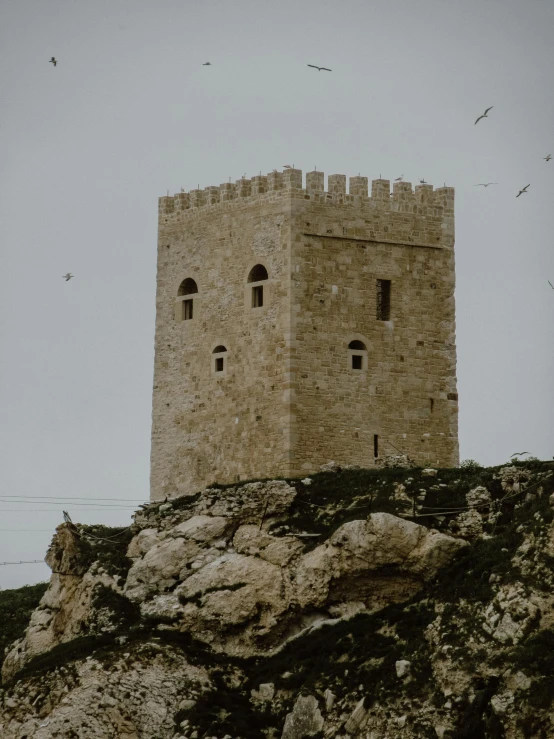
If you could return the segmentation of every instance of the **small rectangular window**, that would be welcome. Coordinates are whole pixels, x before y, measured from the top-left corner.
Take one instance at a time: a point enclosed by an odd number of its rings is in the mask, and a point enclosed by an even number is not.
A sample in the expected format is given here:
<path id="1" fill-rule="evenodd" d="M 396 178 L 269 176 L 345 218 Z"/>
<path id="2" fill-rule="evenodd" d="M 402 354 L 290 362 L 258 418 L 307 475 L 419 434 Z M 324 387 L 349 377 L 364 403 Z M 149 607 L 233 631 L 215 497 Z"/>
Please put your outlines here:
<path id="1" fill-rule="evenodd" d="M 193 317 L 193 299 L 183 300 L 182 316 L 183 320 L 191 320 Z"/>
<path id="2" fill-rule="evenodd" d="M 384 321 L 390 321 L 391 290 L 391 281 L 387 280 L 377 279 L 377 320 Z"/>
<path id="3" fill-rule="evenodd" d="M 360 355 L 352 355 L 352 369 L 361 370 L 363 367 L 363 357 Z"/>
<path id="4" fill-rule="evenodd" d="M 252 288 L 252 307 L 263 307 L 263 286 L 259 285 L 261 286 L 256 286 Z"/>
<path id="5" fill-rule="evenodd" d="M 222 372 L 224 367 L 224 358 L 222 357 L 217 357 L 215 360 L 215 368 L 216 372 Z"/>
<path id="6" fill-rule="evenodd" d="M 378 458 L 379 454 L 378 444 L 379 438 L 378 440 L 378 435 L 374 435 L 373 439 L 374 451 L 374 459 Z"/>

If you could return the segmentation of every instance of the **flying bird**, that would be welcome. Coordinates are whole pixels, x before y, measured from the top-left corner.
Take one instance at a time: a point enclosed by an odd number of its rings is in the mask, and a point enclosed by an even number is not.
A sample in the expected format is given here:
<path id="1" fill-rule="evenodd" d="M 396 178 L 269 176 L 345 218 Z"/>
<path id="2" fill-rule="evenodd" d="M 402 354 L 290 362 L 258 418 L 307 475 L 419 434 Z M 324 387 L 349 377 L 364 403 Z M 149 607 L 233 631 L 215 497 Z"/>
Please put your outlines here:
<path id="1" fill-rule="evenodd" d="M 403 180 L 404 175 L 402 174 L 401 176 L 395 179 L 395 182 L 398 182 Z"/>
<path id="2" fill-rule="evenodd" d="M 492 108 L 494 106 L 491 106 L 485 110 L 484 114 L 483 114 L 477 118 L 474 125 L 475 125 L 483 118 L 484 118 L 488 117 L 488 113 Z"/>
<path id="3" fill-rule="evenodd" d="M 420 184 L 427 184 L 427 183 L 424 179 L 420 179 Z"/>
<path id="4" fill-rule="evenodd" d="M 531 454 L 528 452 L 523 452 L 521 453 L 516 453 L 512 455 L 511 454 L 511 458 L 515 457 L 516 456 L 520 456 L 526 454 Z"/>
<path id="5" fill-rule="evenodd" d="M 50 61 L 48 62 L 51 63 L 52 63 L 54 67 L 57 65 L 57 59 L 56 61 L 55 57 L 52 57 Z"/>
<path id="6" fill-rule="evenodd" d="M 479 183 L 473 186 L 480 186 L 487 187 L 490 185 L 499 184 L 496 182 L 490 182 L 486 183 Z"/>
<path id="7" fill-rule="evenodd" d="M 543 158 L 547 162 L 551 160 L 552 158 L 551 154 L 548 154 L 547 156 Z"/>
<path id="8" fill-rule="evenodd" d="M 315 68 L 319 71 L 332 71 L 331 69 L 317 66 L 317 65 L 308 64 L 307 66 L 312 67 L 310 68 Z"/>
<path id="9" fill-rule="evenodd" d="M 75 276 L 68 272 L 67 274 L 62 276 L 67 281 L 68 281 Z"/>
<path id="10" fill-rule="evenodd" d="M 521 194 L 526 192 L 528 187 L 531 185 L 529 183 L 528 185 L 524 187 L 524 188 L 520 190 L 516 196 L 516 198 L 520 196 Z"/>
<path id="11" fill-rule="evenodd" d="M 203 64 L 202 66 L 211 66 L 211 62 L 208 61 L 204 63 Z"/>
<path id="12" fill-rule="evenodd" d="M 283 165 L 284 170 L 285 169 L 289 169 L 292 168 L 291 165 L 290 165 L 286 164 L 288 165 Z"/>

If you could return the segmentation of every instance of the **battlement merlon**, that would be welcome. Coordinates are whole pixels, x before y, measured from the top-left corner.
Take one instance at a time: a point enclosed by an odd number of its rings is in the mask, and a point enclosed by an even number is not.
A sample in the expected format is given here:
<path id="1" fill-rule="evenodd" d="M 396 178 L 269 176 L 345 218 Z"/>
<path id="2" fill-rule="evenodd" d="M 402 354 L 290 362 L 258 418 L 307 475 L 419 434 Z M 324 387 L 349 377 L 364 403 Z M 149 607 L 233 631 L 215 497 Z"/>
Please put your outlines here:
<path id="1" fill-rule="evenodd" d="M 279 173 L 276 169 L 269 173 L 222 184 L 218 186 L 210 186 L 159 198 L 159 220 L 200 209 L 229 208 L 230 201 L 251 202 L 292 196 L 315 202 L 363 207 L 389 213 L 409 214 L 440 219 L 442 234 L 441 246 L 454 246 L 454 187 L 433 188 L 431 184 L 418 184 L 413 190 L 410 182 L 394 182 L 392 193 L 390 189 L 390 180 L 382 179 L 371 180 L 371 195 L 368 194 L 368 178 L 360 176 L 350 177 L 347 191 L 346 174 L 333 174 L 328 176 L 328 188 L 324 189 L 324 172 L 314 171 L 306 173 L 305 187 L 301 170 L 291 168 Z"/>

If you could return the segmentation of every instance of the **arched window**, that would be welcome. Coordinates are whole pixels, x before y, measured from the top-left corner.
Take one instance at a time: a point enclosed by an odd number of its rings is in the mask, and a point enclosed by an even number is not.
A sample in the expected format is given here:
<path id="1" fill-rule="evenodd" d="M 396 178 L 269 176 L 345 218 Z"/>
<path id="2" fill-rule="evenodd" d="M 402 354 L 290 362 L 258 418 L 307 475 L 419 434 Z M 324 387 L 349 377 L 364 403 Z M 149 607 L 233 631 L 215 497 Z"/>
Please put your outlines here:
<path id="1" fill-rule="evenodd" d="M 247 281 L 249 283 L 256 283 L 252 285 L 251 298 L 251 307 L 254 308 L 262 307 L 264 304 L 264 287 L 261 283 L 264 281 L 268 280 L 268 273 L 265 267 L 261 264 L 257 264 L 250 270 Z"/>
<path id="2" fill-rule="evenodd" d="M 190 278 L 186 278 L 180 285 L 178 292 L 178 296 L 183 296 L 198 293 L 198 288 L 196 283 L 194 279 Z"/>
<path id="3" fill-rule="evenodd" d="M 181 282 L 178 290 L 177 305 L 176 318 L 181 321 L 193 319 L 194 313 L 194 300 L 192 296 L 198 293 L 198 289 L 197 284 L 193 278 L 187 278 Z"/>
<path id="4" fill-rule="evenodd" d="M 212 352 L 213 356 L 213 371 L 217 373 L 224 372 L 225 368 L 225 356 L 224 356 L 227 351 L 226 347 L 222 345 L 217 345 Z"/>
<path id="5" fill-rule="evenodd" d="M 352 340 L 348 346 L 349 368 L 353 370 L 367 370 L 367 358 L 368 354 L 366 344 L 359 340 Z"/>
<path id="6" fill-rule="evenodd" d="M 266 268 L 261 264 L 257 264 L 251 269 L 247 280 L 249 283 L 262 281 L 268 279 L 268 274 Z"/>

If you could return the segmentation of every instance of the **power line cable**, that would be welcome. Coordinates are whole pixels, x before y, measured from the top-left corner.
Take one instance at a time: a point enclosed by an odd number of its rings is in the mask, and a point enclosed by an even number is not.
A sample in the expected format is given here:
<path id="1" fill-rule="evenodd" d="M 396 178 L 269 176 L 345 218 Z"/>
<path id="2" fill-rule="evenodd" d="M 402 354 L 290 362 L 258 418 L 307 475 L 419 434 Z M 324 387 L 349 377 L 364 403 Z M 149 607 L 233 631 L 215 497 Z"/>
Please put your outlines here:
<path id="1" fill-rule="evenodd" d="M 43 509 L 6 509 L 2 508 L 1 511 L 2 514 L 9 512 L 23 512 L 29 515 L 33 513 L 41 512 L 56 513 L 57 508 Z M 115 509 L 116 510 L 129 511 L 133 511 L 137 509 L 134 507 L 125 507 L 124 506 Z M 99 506 L 97 507 L 93 507 L 92 510 L 114 510 L 114 509 L 114 507 L 110 508 Z M 68 508 L 73 509 L 69 505 Z M 64 504 L 60 504 L 60 506 Z"/>
<path id="2" fill-rule="evenodd" d="M 45 564 L 44 560 L 32 560 L 28 561 L 6 562 L 0 562 L 0 566 L 13 565 L 17 565 L 35 563 L 41 563 Z"/>
<path id="3" fill-rule="evenodd" d="M 66 505 L 62 501 L 58 502 L 42 501 L 18 500 L 6 500 L 0 497 L 0 503 L 13 504 L 13 503 L 33 505 L 34 504 L 39 503 L 43 505 L 48 505 L 55 506 Z M 95 507 L 97 503 L 70 503 L 73 508 L 77 506 L 82 507 Z M 116 504 L 111 505 L 107 504 L 101 507 L 106 508 L 135 508 L 135 506 L 128 506 Z"/>
<path id="4" fill-rule="evenodd" d="M 145 502 L 143 498 L 130 499 L 108 498 L 91 498 L 91 496 L 85 497 L 77 497 L 71 496 L 67 497 L 61 496 L 48 496 L 34 495 L 30 496 L 24 495 L 15 495 L 1 494 L 0 492 L 0 498 L 17 498 L 41 500 L 45 499 L 58 500 L 89 500 L 121 502 L 138 502 L 142 503 Z"/>

